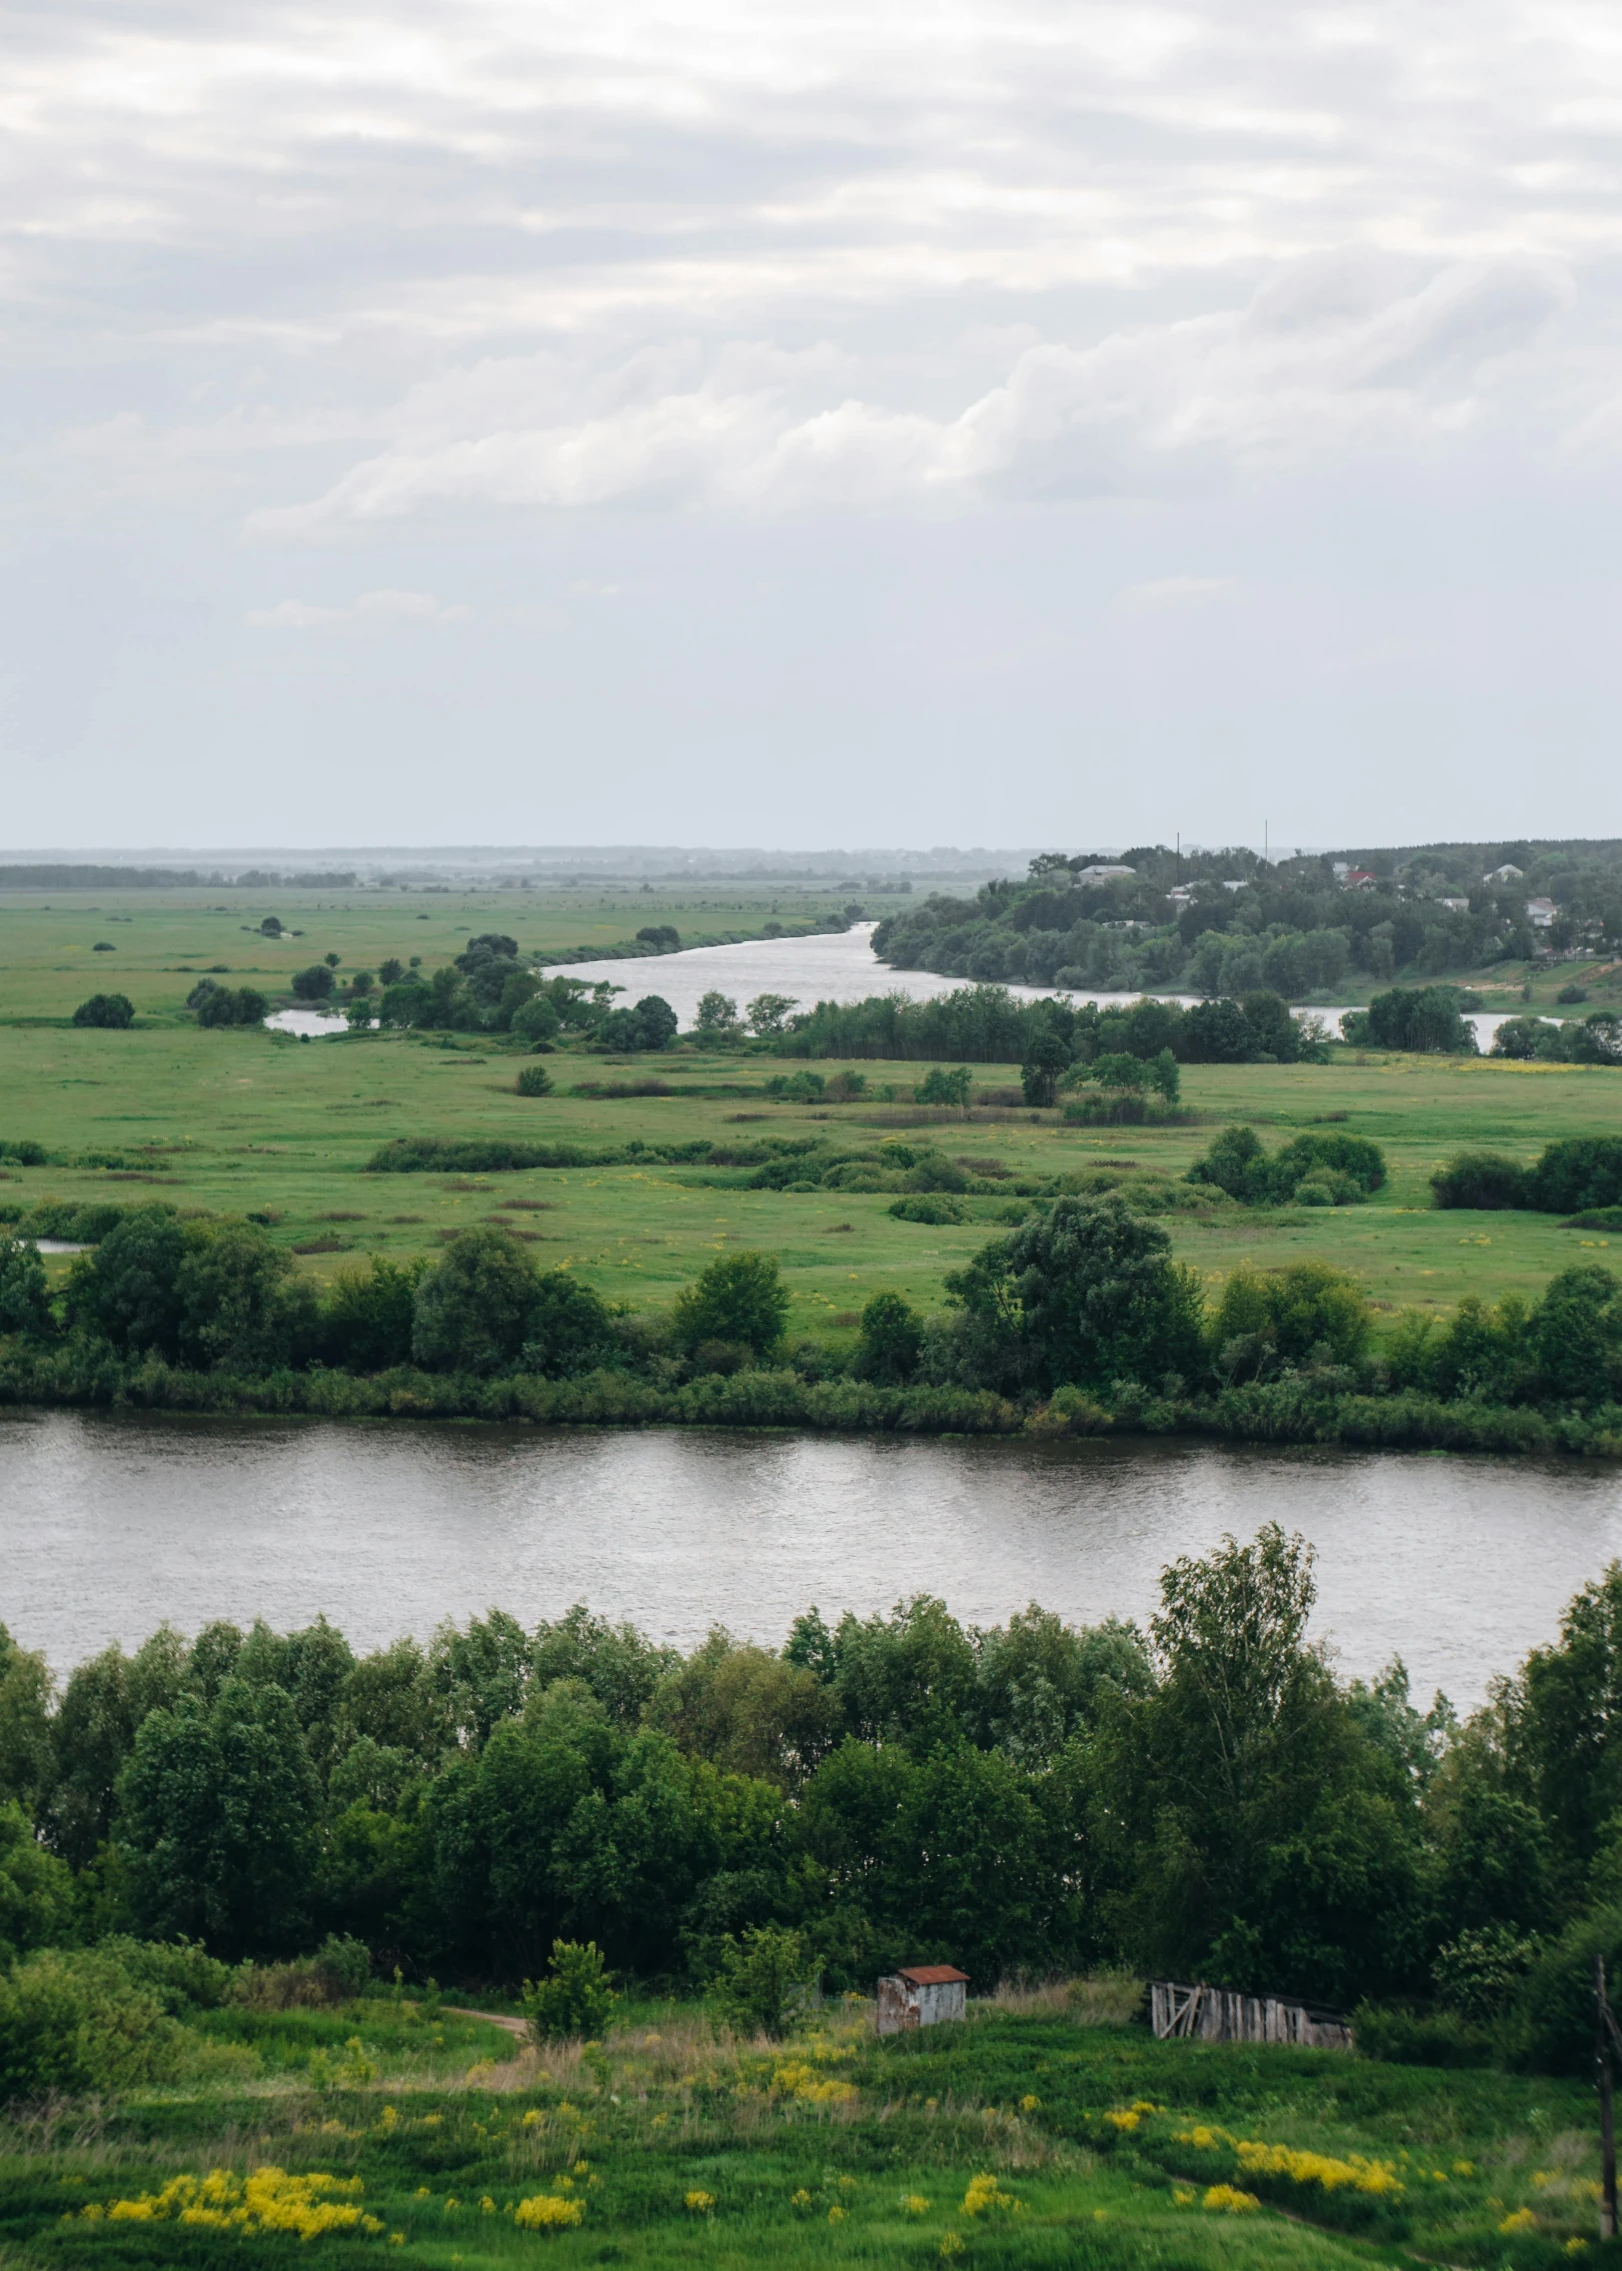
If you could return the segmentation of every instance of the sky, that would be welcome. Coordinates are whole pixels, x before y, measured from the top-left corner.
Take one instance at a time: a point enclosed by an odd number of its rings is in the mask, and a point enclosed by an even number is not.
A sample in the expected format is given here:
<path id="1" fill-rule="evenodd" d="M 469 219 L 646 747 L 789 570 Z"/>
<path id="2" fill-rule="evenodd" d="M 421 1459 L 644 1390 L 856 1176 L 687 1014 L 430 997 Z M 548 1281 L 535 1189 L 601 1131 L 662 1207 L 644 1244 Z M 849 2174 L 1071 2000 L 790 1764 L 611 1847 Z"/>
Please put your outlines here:
<path id="1" fill-rule="evenodd" d="M 1179 7 L 1150 0 L 375 0 L 41 0 L 0 9 L 0 843 L 19 847 L 231 843 L 1118 844 L 1155 840 L 1337 844 L 1617 832 L 1622 672 L 1622 12 L 1590 0 L 1213 0 Z"/>

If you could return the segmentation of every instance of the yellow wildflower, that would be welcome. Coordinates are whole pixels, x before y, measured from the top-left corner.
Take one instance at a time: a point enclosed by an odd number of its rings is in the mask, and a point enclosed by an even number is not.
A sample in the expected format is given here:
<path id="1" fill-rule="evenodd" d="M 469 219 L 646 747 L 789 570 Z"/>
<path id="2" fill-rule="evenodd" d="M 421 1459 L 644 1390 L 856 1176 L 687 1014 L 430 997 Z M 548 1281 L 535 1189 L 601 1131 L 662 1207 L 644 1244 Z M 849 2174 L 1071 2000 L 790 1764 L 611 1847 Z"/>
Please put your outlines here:
<path id="1" fill-rule="evenodd" d="M 1002 2191 L 994 2175 L 983 2172 L 972 2179 L 966 2191 L 962 2205 L 962 2213 L 972 2217 L 1002 2212 L 1019 2212 L 1021 2205 L 1016 2196 Z"/>
<path id="2" fill-rule="evenodd" d="M 1236 2214 L 1248 2214 L 1258 2210 L 1259 2202 L 1256 2196 L 1225 2184 L 1211 2187 L 1205 2192 L 1203 2206 L 1208 2211 Z"/>
<path id="3" fill-rule="evenodd" d="M 920 2217 L 928 2213 L 931 2203 L 927 2197 L 915 2194 L 909 2194 L 902 2197 L 900 2205 L 903 2213 L 913 2217 Z"/>
<path id="4" fill-rule="evenodd" d="M 716 2196 L 700 2189 L 689 2190 L 685 2196 L 684 2204 L 689 2213 L 707 2215 L 714 2211 L 716 2204 Z"/>
<path id="5" fill-rule="evenodd" d="M 1035 2112 L 1039 2108 L 1041 2100 L 1033 2094 L 1026 2094 L 1020 2101 L 1020 2110 L 1027 2115 Z"/>
<path id="6" fill-rule="evenodd" d="M 1537 2229 L 1537 2217 L 1531 2208 L 1523 2207 L 1505 2216 L 1496 2227 L 1501 2235 L 1512 2235 Z"/>
<path id="7" fill-rule="evenodd" d="M 575 2227 L 582 2221 L 583 2209 L 580 2203 L 552 2195 L 541 2194 L 520 2201 L 514 2211 L 516 2224 L 525 2229 L 547 2231 Z"/>
<path id="8" fill-rule="evenodd" d="M 828 2209 L 828 2221 L 832 2224 L 838 2224 L 845 2220 L 846 2212 L 844 2208 L 836 2203 Z"/>
<path id="9" fill-rule="evenodd" d="M 948 2260 L 963 2252 L 964 2243 L 961 2237 L 954 2231 L 949 2230 L 943 2235 L 938 2252 L 941 2259 Z"/>
<path id="10" fill-rule="evenodd" d="M 1184 2187 L 1175 2187 L 1173 2193 L 1174 2204 L 1183 2208 L 1192 2207 L 1195 2203 L 1198 2196 L 1195 2192 Z"/>

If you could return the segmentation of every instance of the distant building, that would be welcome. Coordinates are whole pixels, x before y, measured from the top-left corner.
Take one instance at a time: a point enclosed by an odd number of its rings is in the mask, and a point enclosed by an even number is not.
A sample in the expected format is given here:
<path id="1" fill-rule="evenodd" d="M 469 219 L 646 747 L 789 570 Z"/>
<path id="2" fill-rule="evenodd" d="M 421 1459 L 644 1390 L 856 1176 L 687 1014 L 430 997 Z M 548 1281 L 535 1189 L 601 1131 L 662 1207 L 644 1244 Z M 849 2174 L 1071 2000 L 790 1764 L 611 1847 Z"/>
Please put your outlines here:
<path id="1" fill-rule="evenodd" d="M 1486 884 L 1509 884 L 1522 880 L 1524 871 L 1512 864 L 1506 862 L 1483 878 Z"/>
<path id="2" fill-rule="evenodd" d="M 1555 903 L 1546 897 L 1536 897 L 1526 901 L 1526 916 L 1534 929 L 1549 929 L 1558 916 L 1558 909 Z"/>
<path id="3" fill-rule="evenodd" d="M 1192 902 L 1196 895 L 1193 886 L 1178 886 L 1167 893 L 1168 900 L 1179 905 L 1185 905 Z"/>
<path id="4" fill-rule="evenodd" d="M 1340 878 L 1343 889 L 1365 889 L 1374 887 L 1378 880 L 1374 871 L 1358 868 L 1348 868 Z"/>
<path id="5" fill-rule="evenodd" d="M 1080 883 L 1095 883 L 1135 877 L 1136 871 L 1128 865 L 1098 863 L 1077 871 L 1076 880 Z"/>
<path id="6" fill-rule="evenodd" d="M 965 2018 L 968 1975 L 949 1965 L 924 1965 L 904 1968 L 877 1981 L 876 2031 L 882 2035 Z"/>
<path id="7" fill-rule="evenodd" d="M 1448 912 L 1461 913 L 1469 911 L 1469 902 L 1467 898 L 1459 897 L 1445 897 L 1438 900 L 1437 904 Z"/>
<path id="8" fill-rule="evenodd" d="M 1332 862 L 1332 871 L 1336 880 L 1343 883 L 1350 872 L 1350 863 L 1343 861 Z"/>

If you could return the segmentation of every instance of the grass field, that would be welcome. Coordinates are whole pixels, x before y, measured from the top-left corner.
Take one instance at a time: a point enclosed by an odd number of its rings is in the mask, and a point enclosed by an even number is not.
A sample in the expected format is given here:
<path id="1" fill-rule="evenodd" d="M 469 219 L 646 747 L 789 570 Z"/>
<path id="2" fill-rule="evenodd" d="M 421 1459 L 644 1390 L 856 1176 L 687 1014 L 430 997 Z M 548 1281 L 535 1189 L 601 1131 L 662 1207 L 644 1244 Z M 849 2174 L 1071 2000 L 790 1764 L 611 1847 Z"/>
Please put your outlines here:
<path id="1" fill-rule="evenodd" d="M 604 2043 L 522 2055 L 492 2028 L 448 2019 L 403 2028 L 388 2001 L 352 2004 L 312 2029 L 358 2042 L 364 2080 L 277 2064 L 256 2079 L 171 2089 L 79 2112 L 54 2106 L 0 2133 L 0 2259 L 12 2268 L 208 2265 L 243 2255 L 326 2265 L 367 2253 L 437 2271 L 548 2261 L 585 2264 L 1074 2266 L 1309 2267 L 1423 2261 L 1540 2271 L 1574 2255 L 1614 2256 L 1596 2241 L 1597 2142 L 1592 2090 L 1576 2082 L 1388 2066 L 1324 2052 L 1156 2043 L 1142 2027 L 1097 2022 L 1133 1999 L 1113 1983 L 1036 1991 L 982 2004 L 966 2024 L 876 2042 L 864 2007 L 835 2006 L 795 2041 L 739 2043 L 713 2033 L 696 2006 L 626 2006 Z M 337 2180 L 302 2196 L 358 2209 L 348 2227 L 307 2236 L 180 2221 L 173 2180 L 229 2172 L 214 2194 L 228 2203 L 252 2169 Z M 454 2032 L 472 2067 L 456 2081 L 434 2078 L 402 2036 Z"/>
<path id="2" fill-rule="evenodd" d="M 779 1256 L 794 1300 L 791 1333 L 842 1336 L 873 1291 L 894 1288 L 931 1307 L 943 1278 L 996 1228 L 997 1201 L 969 1201 L 972 1221 L 942 1228 L 892 1220 L 885 1195 L 749 1192 L 738 1173 L 653 1167 L 480 1176 L 366 1174 L 366 1160 L 392 1136 L 518 1135 L 593 1144 L 784 1134 L 830 1136 L 869 1145 L 919 1117 L 954 1156 L 1041 1175 L 1122 1158 L 1180 1173 L 1220 1123 L 1253 1120 L 1270 1143 L 1326 1119 L 1384 1145 L 1392 1178 L 1370 1205 L 1332 1210 L 1218 1211 L 1169 1223 L 1177 1250 L 1215 1285 L 1243 1258 L 1268 1266 L 1314 1253 L 1354 1271 L 1383 1309 L 1449 1307 L 1463 1294 L 1533 1293 L 1566 1262 L 1609 1254 L 1611 1242 L 1530 1214 L 1464 1215 L 1429 1208 L 1428 1174 L 1456 1148 L 1487 1145 L 1529 1159 L 1552 1137 L 1622 1127 L 1622 1078 L 1607 1070 L 1337 1053 L 1326 1067 L 1187 1067 L 1183 1091 L 1194 1125 L 1090 1130 L 1011 1108 L 917 1115 L 904 1101 L 926 1067 L 863 1064 L 871 1091 L 892 1084 L 902 1103 L 809 1108 L 775 1104 L 757 1092 L 782 1061 L 746 1052 L 612 1060 L 567 1049 L 548 1059 L 559 1093 L 519 1099 L 510 1048 L 469 1037 L 357 1035 L 305 1044 L 267 1031 L 199 1030 L 182 1005 L 198 974 L 216 964 L 270 992 L 327 950 L 341 954 L 340 972 L 417 952 L 431 970 L 480 929 L 507 928 L 528 948 L 610 943 L 654 918 L 693 931 L 759 928 L 773 904 L 787 921 L 826 902 L 774 890 L 697 896 L 591 891 L 359 894 L 343 902 L 279 894 L 143 894 L 0 902 L 0 1137 L 36 1139 L 57 1156 L 124 1158 L 124 1165 L 6 1168 L 0 1201 L 170 1195 L 181 1205 L 273 1216 L 273 1235 L 326 1275 L 356 1254 L 437 1252 L 444 1233 L 497 1216 L 533 1244 L 538 1262 L 575 1268 L 608 1296 L 659 1309 L 719 1250 L 755 1246 Z M 75 1029 L 64 1022 L 89 991 L 116 986 L 132 995 L 140 1022 L 129 1032 Z M 673 1096 L 591 1100 L 564 1093 L 574 1081 L 665 1077 Z M 304 934 L 275 945 L 256 932 L 266 911 Z M 986 1067 L 981 1085 L 1007 1087 L 1013 1069 Z"/>

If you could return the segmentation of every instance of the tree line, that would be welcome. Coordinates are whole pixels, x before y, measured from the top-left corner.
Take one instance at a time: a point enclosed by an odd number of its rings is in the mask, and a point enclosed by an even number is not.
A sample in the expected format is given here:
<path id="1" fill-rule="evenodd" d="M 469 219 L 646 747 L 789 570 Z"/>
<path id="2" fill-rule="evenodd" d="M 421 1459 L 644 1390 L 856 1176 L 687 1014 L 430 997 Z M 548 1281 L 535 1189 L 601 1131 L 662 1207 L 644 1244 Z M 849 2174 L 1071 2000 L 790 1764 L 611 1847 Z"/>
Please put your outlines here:
<path id="1" fill-rule="evenodd" d="M 952 1961 L 984 1992 L 999 1979 L 1115 1965 L 1360 2009 L 1366 2044 L 1397 2054 L 1573 2067 L 1586 2055 L 1592 1953 L 1622 1950 L 1622 1571 L 1615 1566 L 1572 1601 L 1560 1632 L 1462 1724 L 1443 1697 L 1421 1709 L 1400 1663 L 1347 1683 L 1310 1639 L 1312 1550 L 1275 1527 L 1168 1566 L 1149 1622 L 1074 1627 L 1036 1606 L 979 1630 L 924 1594 L 883 1615 L 800 1616 L 778 1650 L 715 1630 L 687 1655 L 577 1608 L 532 1630 L 503 1611 L 359 1655 L 326 1620 L 287 1635 L 215 1622 L 187 1641 L 166 1625 L 131 1653 L 110 1646 L 56 1686 L 44 1661 L 0 1632 L 0 2085 L 14 2090 L 42 1950 L 102 1944 L 133 1967 L 297 1957 L 325 1943 L 334 1962 L 501 1984 L 541 1975 L 556 1940 L 594 1941 L 619 1973 L 692 1990 L 726 1976 L 754 1934 L 789 1934 L 804 1974 L 861 1990 L 902 1961 Z"/>

